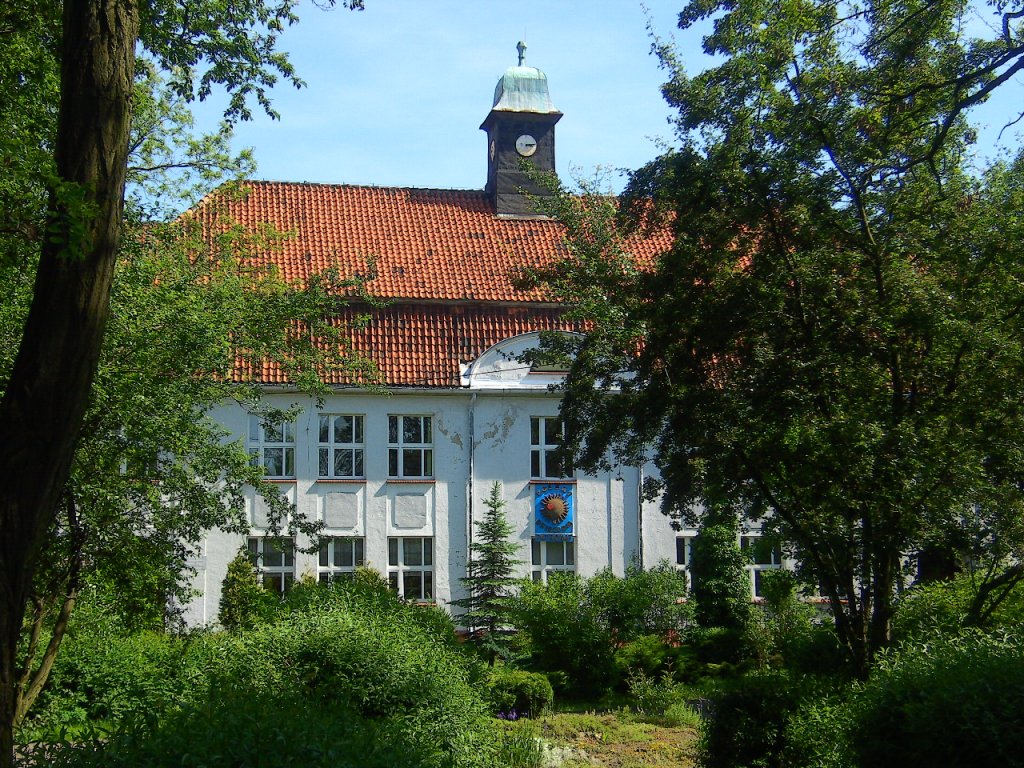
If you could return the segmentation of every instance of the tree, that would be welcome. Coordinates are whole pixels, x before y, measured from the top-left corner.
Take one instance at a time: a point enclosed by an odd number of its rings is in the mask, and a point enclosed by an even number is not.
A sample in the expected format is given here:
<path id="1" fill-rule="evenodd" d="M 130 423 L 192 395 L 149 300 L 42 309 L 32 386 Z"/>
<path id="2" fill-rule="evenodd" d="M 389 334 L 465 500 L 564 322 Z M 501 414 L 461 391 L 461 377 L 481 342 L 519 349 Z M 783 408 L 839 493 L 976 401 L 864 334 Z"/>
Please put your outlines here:
<path id="1" fill-rule="evenodd" d="M 66 0 L 62 3 L 18 3 L 2 17 L 3 45 L 34 65 L 1 84 L 7 102 L 33 101 L 24 95 L 41 81 L 50 86 L 55 79 L 47 65 L 60 61 L 59 87 L 43 95 L 59 94 L 59 100 L 26 112 L 30 118 L 56 112 L 53 131 L 35 136 L 21 128 L 29 156 L 42 162 L 23 176 L 37 183 L 11 192 L 19 222 L 30 220 L 42 189 L 46 200 L 39 216 L 42 227 L 21 233 L 39 251 L 31 304 L 0 406 L 0 463 L 9 479 L 0 494 L 0 764 L 12 765 L 17 647 L 29 594 L 69 475 L 100 352 L 120 238 L 137 46 L 147 51 L 184 98 L 206 97 L 217 84 L 231 92 L 228 118 L 247 117 L 250 96 L 269 109 L 266 90 L 280 74 L 298 83 L 287 59 L 273 48 L 282 25 L 296 20 L 290 0 L 267 4 L 258 0 L 237 4 L 202 3 L 187 8 L 167 0 Z M 41 33 L 32 39 L 18 33 L 23 30 Z M 196 67 L 206 66 L 196 83 Z M 33 45 L 38 46 L 38 59 L 31 58 Z"/>
<path id="2" fill-rule="evenodd" d="M 967 111 L 1024 67 L 1024 39 L 1019 2 L 995 6 L 996 36 L 970 38 L 968 19 L 982 9 L 946 0 L 853 5 L 807 0 L 784 6 L 759 0 L 699 1 L 689 3 L 679 17 L 683 28 L 711 19 L 704 52 L 719 57 L 709 70 L 690 78 L 666 45 L 658 49 L 670 74 L 664 96 L 678 111 L 679 146 L 633 174 L 621 208 L 628 226 L 670 226 L 675 244 L 652 265 L 636 265 L 628 254 L 628 228 L 616 229 L 613 203 L 588 195 L 554 203 L 569 230 L 570 256 L 530 278 L 543 282 L 594 330 L 576 345 L 562 410 L 579 467 L 602 466 L 610 453 L 636 463 L 653 451 L 668 513 L 695 519 L 702 509 L 734 504 L 791 546 L 804 574 L 830 602 L 839 636 L 857 673 L 866 675 L 876 652 L 888 643 L 894 592 L 907 558 L 935 540 L 960 541 L 963 553 L 992 566 L 988 583 L 1019 579 L 1024 458 L 1020 450 L 1022 386 L 1022 158 L 975 173 Z"/>
<path id="3" fill-rule="evenodd" d="M 750 578 L 744 566 L 748 562 L 738 544 L 738 529 L 736 515 L 730 511 L 708 515 L 703 521 L 700 529 L 691 546 L 692 595 L 696 604 L 695 617 L 698 623 L 705 628 L 720 627 L 743 633 L 750 617 Z"/>
<path id="4" fill-rule="evenodd" d="M 218 617 L 221 626 L 230 631 L 253 628 L 267 615 L 277 601 L 277 597 L 264 588 L 259 582 L 256 566 L 250 553 L 243 548 L 229 563 L 226 575 L 223 581 Z"/>
<path id="5" fill-rule="evenodd" d="M 497 644 L 506 625 L 510 599 L 517 581 L 512 575 L 514 570 L 522 561 L 515 559 L 519 548 L 510 538 L 514 528 L 506 520 L 500 482 L 496 481 L 492 486 L 490 495 L 485 502 L 485 513 L 477 528 L 477 539 L 467 565 L 467 575 L 460 580 L 469 592 L 469 596 L 451 604 L 467 609 L 460 620 L 472 631 L 483 635 L 477 639 L 487 643 L 489 661 L 493 666 L 497 653 Z"/>

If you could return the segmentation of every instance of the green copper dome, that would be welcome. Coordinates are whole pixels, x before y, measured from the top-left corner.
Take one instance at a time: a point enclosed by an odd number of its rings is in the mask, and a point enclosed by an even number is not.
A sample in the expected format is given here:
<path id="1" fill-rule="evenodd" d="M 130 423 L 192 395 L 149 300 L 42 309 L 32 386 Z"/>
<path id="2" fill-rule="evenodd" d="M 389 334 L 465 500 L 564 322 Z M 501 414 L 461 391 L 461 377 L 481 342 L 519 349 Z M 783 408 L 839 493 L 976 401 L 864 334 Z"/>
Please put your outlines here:
<path id="1" fill-rule="evenodd" d="M 539 113 L 558 113 L 550 98 L 546 75 L 539 69 L 524 65 L 525 44 L 521 41 L 517 47 L 519 51 L 519 64 L 508 68 L 499 80 L 495 88 L 492 110 Z"/>

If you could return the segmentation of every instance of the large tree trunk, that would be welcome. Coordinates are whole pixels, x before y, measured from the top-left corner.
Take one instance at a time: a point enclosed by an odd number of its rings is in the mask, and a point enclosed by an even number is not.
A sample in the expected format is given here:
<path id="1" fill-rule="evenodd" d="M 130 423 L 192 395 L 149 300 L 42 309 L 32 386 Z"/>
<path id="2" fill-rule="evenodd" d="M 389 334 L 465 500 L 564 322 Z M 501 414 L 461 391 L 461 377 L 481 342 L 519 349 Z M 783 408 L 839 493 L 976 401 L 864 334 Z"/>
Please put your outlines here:
<path id="1" fill-rule="evenodd" d="M 133 0 L 65 0 L 63 9 L 61 99 L 55 150 L 58 180 L 51 193 L 47 231 L 43 243 L 33 299 L 14 367 L 0 406 L 0 465 L 5 479 L 0 488 L 0 768 L 13 765 L 13 724 L 15 712 L 16 648 L 42 542 L 52 522 L 67 477 L 97 363 L 108 312 L 109 297 L 122 219 L 135 48 L 139 30 L 138 10 Z"/>

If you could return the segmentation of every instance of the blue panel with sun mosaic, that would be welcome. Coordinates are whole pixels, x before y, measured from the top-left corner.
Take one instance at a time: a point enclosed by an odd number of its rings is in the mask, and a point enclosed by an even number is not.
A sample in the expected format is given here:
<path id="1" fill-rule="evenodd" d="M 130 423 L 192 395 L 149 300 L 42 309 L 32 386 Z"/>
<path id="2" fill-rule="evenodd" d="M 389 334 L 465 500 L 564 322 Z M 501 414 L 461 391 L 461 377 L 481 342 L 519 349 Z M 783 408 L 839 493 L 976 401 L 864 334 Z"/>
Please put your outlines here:
<path id="1" fill-rule="evenodd" d="M 562 483 L 543 483 L 534 486 L 535 495 L 534 512 L 534 538 L 541 541 L 572 541 L 574 534 L 574 485 Z"/>

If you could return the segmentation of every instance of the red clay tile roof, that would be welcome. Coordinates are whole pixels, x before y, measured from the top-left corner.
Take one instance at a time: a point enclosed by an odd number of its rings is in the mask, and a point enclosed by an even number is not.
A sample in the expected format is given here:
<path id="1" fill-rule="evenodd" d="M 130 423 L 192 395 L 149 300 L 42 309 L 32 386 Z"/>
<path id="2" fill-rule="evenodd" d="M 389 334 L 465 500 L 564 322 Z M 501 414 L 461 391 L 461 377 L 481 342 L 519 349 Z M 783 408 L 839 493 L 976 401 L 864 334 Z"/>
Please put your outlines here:
<path id="1" fill-rule="evenodd" d="M 472 305 L 448 305 L 403 304 L 370 310 L 370 324 L 352 332 L 353 346 L 376 365 L 385 385 L 438 388 L 458 388 L 460 384 L 460 363 L 469 363 L 498 342 L 530 331 L 551 330 L 579 331 L 579 327 L 562 320 L 560 309 L 492 304 Z M 251 380 L 254 375 L 268 385 L 285 385 L 289 383 L 283 371 L 273 364 L 265 363 L 259 372 L 241 366 L 235 371 L 236 380 Z M 349 307 L 338 321 L 349 324 L 358 314 L 366 312 L 365 308 Z M 356 383 L 342 376 L 333 376 L 328 383 L 345 386 Z"/>
<path id="2" fill-rule="evenodd" d="M 377 363 L 387 385 L 447 387 L 459 386 L 459 363 L 469 361 L 500 340 L 533 330 L 567 328 L 541 293 L 514 289 L 509 277 L 517 268 L 544 264 L 565 254 L 562 225 L 552 220 L 497 218 L 486 192 L 270 182 L 245 182 L 243 195 L 228 199 L 215 193 L 191 211 L 210 233 L 230 221 L 251 229 L 267 225 L 289 235 L 276 247 L 250 256 L 256 261 L 273 261 L 288 281 L 302 281 L 310 275 L 334 267 L 344 276 L 370 274 L 370 260 L 376 276 L 366 284 L 367 293 L 394 302 L 389 308 L 373 311 L 374 321 L 369 328 L 355 333 L 354 345 Z M 634 255 L 646 261 L 671 245 L 668 232 L 640 241 Z M 268 383 L 284 383 L 280 371 L 267 366 L 259 375 Z M 238 370 L 240 379 L 255 372 Z"/>

